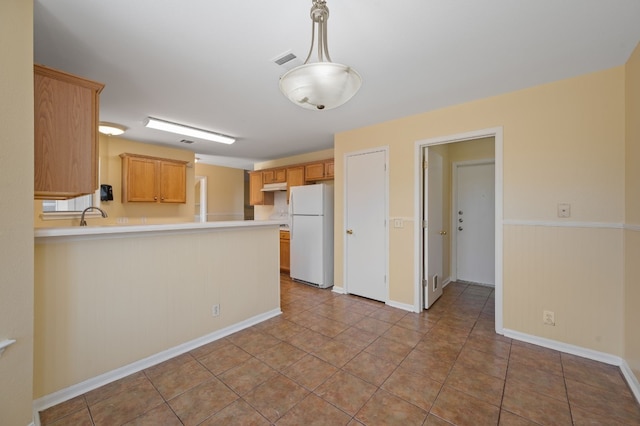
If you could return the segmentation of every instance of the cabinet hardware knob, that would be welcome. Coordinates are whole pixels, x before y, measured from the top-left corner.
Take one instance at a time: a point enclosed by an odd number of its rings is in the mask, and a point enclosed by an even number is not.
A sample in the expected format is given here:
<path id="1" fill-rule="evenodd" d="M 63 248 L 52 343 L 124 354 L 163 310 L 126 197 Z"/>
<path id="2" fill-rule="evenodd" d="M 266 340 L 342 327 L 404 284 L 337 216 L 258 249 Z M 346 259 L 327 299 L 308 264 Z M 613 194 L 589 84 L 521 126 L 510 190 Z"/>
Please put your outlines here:
<path id="1" fill-rule="evenodd" d="M 458 228 L 459 231 L 462 231 L 463 229 L 462 225 L 461 227 L 460 225 Z"/>

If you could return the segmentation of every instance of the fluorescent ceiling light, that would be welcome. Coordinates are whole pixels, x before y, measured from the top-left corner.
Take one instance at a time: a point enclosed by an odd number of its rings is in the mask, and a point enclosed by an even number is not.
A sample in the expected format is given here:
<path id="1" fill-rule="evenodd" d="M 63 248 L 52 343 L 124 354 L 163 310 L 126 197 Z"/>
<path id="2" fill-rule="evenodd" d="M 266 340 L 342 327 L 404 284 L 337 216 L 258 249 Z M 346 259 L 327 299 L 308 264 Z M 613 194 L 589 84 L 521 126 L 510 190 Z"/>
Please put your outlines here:
<path id="1" fill-rule="evenodd" d="M 123 134 L 127 129 L 126 127 L 118 124 L 107 122 L 99 122 L 99 132 L 111 136 L 115 136 Z"/>
<path id="2" fill-rule="evenodd" d="M 155 118 L 149 117 L 143 122 L 146 127 L 173 133 L 179 134 L 226 144 L 231 144 L 235 142 L 235 139 L 231 137 L 213 132 L 179 124 L 157 119 Z"/>

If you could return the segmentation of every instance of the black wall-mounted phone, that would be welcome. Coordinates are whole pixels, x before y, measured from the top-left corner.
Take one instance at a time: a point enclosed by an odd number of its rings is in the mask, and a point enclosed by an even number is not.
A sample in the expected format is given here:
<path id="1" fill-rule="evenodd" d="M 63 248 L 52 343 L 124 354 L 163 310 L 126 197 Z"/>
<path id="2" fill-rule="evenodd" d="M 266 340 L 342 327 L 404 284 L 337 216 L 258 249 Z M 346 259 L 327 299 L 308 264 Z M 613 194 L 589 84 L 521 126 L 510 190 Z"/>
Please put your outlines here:
<path id="1" fill-rule="evenodd" d="M 112 185 L 102 184 L 100 186 L 100 200 L 103 201 L 112 201 L 113 199 L 113 194 Z"/>

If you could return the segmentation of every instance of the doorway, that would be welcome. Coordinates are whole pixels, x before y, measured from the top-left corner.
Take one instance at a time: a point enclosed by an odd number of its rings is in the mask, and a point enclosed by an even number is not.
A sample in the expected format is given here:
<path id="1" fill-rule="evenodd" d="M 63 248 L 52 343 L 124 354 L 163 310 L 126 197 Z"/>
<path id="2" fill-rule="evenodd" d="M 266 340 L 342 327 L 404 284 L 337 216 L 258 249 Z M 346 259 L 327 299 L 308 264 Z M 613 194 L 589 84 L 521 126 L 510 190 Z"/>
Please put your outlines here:
<path id="1" fill-rule="evenodd" d="M 494 257 L 495 245 L 495 216 L 494 207 L 495 203 L 494 182 L 495 165 L 493 160 L 489 161 L 474 161 L 457 163 L 453 164 L 453 205 L 452 212 L 453 226 L 451 274 L 453 280 L 491 286 L 495 286 L 495 261 Z"/>
<path id="2" fill-rule="evenodd" d="M 195 196 L 194 209 L 194 214 L 195 222 L 206 222 L 208 214 L 207 205 L 208 202 L 207 197 L 207 176 L 195 176 L 195 188 L 194 192 Z"/>
<path id="3" fill-rule="evenodd" d="M 502 334 L 503 324 L 502 249 L 502 199 L 503 193 L 502 184 L 503 162 L 502 152 L 503 140 L 502 127 L 488 129 L 418 141 L 415 144 L 414 156 L 415 162 L 415 215 L 416 219 L 415 223 L 414 268 L 414 311 L 419 312 L 424 309 L 425 292 L 424 285 L 430 274 L 428 269 L 429 249 L 429 239 L 424 236 L 429 234 L 423 230 L 426 226 L 428 232 L 428 221 L 421 220 L 425 213 L 425 199 L 428 200 L 429 191 L 425 184 L 422 165 L 424 158 L 425 148 L 464 142 L 468 142 L 471 147 L 481 140 L 491 139 L 494 147 L 494 165 L 493 186 L 494 190 L 493 209 L 493 222 L 494 226 L 493 239 L 494 243 L 493 252 L 493 264 L 495 291 L 495 325 L 497 333 Z M 447 229 L 451 238 L 458 217 L 452 215 L 445 221 L 450 222 Z M 445 248 L 443 252 L 443 256 L 453 258 L 456 253 Z M 445 265 L 453 266 L 451 261 L 445 261 Z M 449 248 L 453 245 L 453 239 L 449 239 Z M 450 269 L 449 276 L 454 275 Z"/>
<path id="4" fill-rule="evenodd" d="M 388 301 L 387 274 L 387 264 L 388 242 L 387 233 L 388 201 L 387 148 L 362 152 L 345 154 L 345 236 L 344 240 L 345 266 L 345 292 L 384 302 Z"/>

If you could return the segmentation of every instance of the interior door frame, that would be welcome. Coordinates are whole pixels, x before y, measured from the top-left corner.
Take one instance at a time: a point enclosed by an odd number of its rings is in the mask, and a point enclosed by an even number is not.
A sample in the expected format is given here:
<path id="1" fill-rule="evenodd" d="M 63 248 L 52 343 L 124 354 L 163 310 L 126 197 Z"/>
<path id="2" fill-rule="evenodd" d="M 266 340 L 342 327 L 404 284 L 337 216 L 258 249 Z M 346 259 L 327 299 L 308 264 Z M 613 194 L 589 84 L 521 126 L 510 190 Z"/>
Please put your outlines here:
<path id="1" fill-rule="evenodd" d="M 336 232 L 342 232 L 343 250 L 343 289 L 335 291 L 345 294 L 349 294 L 348 287 L 347 273 L 348 269 L 348 260 L 347 239 L 345 235 L 347 227 L 348 189 L 347 175 L 348 157 L 352 156 L 368 154 L 379 152 L 384 152 L 385 158 L 385 186 L 384 191 L 385 201 L 385 245 L 384 249 L 385 259 L 385 281 L 387 293 L 385 303 L 389 303 L 389 207 L 389 146 L 382 146 L 378 147 L 344 153 L 343 172 L 344 179 L 343 182 L 343 229 L 336 229 Z"/>
<path id="2" fill-rule="evenodd" d="M 414 312 L 423 312 L 422 302 L 423 297 L 421 261 L 423 254 L 423 244 L 421 210 L 423 203 L 423 190 L 422 173 L 423 149 L 428 146 L 467 141 L 490 137 L 494 137 L 495 157 L 495 207 L 494 211 L 495 217 L 495 327 L 497 334 L 504 334 L 503 327 L 503 193 L 503 127 L 498 127 L 479 130 L 443 136 L 416 141 L 414 148 L 414 265 Z"/>
<path id="3" fill-rule="evenodd" d="M 457 184 L 458 176 L 457 171 L 459 166 L 468 166 L 489 164 L 493 164 L 495 169 L 495 162 L 494 158 L 489 158 L 485 159 L 471 160 L 466 161 L 452 162 L 452 182 L 451 189 L 452 201 L 451 218 L 450 218 L 452 226 L 451 233 L 450 255 L 451 263 L 451 272 L 450 277 L 452 281 L 457 281 L 457 238 L 453 238 L 455 225 L 457 222 L 457 217 L 456 213 L 458 209 L 457 204 Z"/>
<path id="4" fill-rule="evenodd" d="M 200 186 L 200 190 L 199 195 L 200 204 L 198 218 L 195 222 L 207 222 L 208 217 L 208 211 L 207 207 L 208 201 L 207 196 L 208 192 L 207 185 L 207 176 L 194 176 L 195 184 L 199 182 Z"/>

